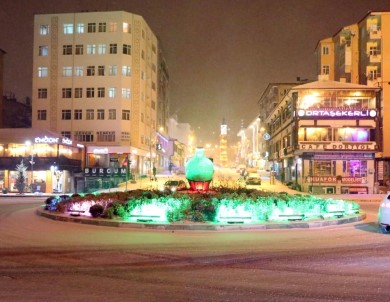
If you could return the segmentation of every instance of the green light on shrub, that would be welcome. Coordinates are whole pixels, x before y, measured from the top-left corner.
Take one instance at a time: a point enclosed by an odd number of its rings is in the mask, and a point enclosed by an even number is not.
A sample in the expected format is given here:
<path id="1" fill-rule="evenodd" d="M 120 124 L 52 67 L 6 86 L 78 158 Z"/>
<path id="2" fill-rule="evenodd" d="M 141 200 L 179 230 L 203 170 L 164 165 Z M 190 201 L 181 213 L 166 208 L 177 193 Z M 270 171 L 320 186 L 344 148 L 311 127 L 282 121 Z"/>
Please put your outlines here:
<path id="1" fill-rule="evenodd" d="M 138 205 L 131 211 L 129 219 L 131 221 L 144 221 L 163 222 L 167 222 L 167 207 L 164 203 L 159 202 L 155 199 L 153 199 L 151 203 L 146 203 Z"/>
<path id="2" fill-rule="evenodd" d="M 248 223 L 253 221 L 252 216 L 252 211 L 243 205 L 233 206 L 231 206 L 221 205 L 218 210 L 216 218 L 217 222 L 235 222 Z"/>

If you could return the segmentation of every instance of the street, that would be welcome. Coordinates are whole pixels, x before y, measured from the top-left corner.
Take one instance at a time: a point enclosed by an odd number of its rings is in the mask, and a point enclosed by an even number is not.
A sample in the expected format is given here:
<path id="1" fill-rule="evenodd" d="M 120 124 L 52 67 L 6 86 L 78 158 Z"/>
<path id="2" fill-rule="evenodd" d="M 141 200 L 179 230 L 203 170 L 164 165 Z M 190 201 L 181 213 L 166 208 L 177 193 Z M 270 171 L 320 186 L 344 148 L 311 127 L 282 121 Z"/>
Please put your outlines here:
<path id="1" fill-rule="evenodd" d="M 8 198 L 2 197 L 0 201 L 0 301 L 254 301 L 387 301 L 390 297 L 387 278 L 390 274 L 390 264 L 388 260 L 389 241 L 390 237 L 377 232 L 376 217 L 379 202 L 361 202 L 362 209 L 367 213 L 367 220 L 357 223 L 318 229 L 308 229 L 223 232 L 171 231 L 147 231 L 101 227 L 54 221 L 35 215 L 35 209 L 42 204 L 36 200 Z"/>

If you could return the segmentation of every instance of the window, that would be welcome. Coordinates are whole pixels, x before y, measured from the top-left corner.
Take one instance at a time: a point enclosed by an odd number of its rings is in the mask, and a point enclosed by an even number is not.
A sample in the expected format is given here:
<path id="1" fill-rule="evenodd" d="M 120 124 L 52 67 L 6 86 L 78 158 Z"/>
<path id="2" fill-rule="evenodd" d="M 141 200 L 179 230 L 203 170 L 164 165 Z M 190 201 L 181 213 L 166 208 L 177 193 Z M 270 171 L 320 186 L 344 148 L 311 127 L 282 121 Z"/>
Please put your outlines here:
<path id="1" fill-rule="evenodd" d="M 87 29 L 88 33 L 92 33 L 96 32 L 96 23 L 88 23 Z"/>
<path id="2" fill-rule="evenodd" d="M 48 75 L 48 68 L 46 67 L 38 67 L 38 77 L 47 77 Z"/>
<path id="3" fill-rule="evenodd" d="M 61 135 L 62 137 L 71 139 L 71 132 L 69 131 L 61 131 Z"/>
<path id="4" fill-rule="evenodd" d="M 110 54 L 117 54 L 117 44 L 110 44 Z"/>
<path id="5" fill-rule="evenodd" d="M 108 89 L 108 97 L 111 98 L 115 98 L 116 94 L 116 88 L 111 87 L 109 88 Z"/>
<path id="6" fill-rule="evenodd" d="M 156 47 L 153 43 L 152 46 L 152 52 L 156 54 Z"/>
<path id="7" fill-rule="evenodd" d="M 64 30 L 64 34 L 73 34 L 73 24 L 64 24 L 63 26 Z"/>
<path id="8" fill-rule="evenodd" d="M 130 110 L 122 110 L 122 120 L 130 120 Z"/>
<path id="9" fill-rule="evenodd" d="M 131 33 L 131 31 L 129 23 L 124 22 L 123 25 L 123 32 L 126 33 Z"/>
<path id="10" fill-rule="evenodd" d="M 130 99 L 131 97 L 131 92 L 130 88 L 122 88 L 122 98 L 125 98 Z"/>
<path id="11" fill-rule="evenodd" d="M 40 35 L 48 35 L 49 33 L 49 25 L 40 25 Z"/>
<path id="12" fill-rule="evenodd" d="M 87 109 L 86 112 L 86 120 L 94 120 L 94 109 Z"/>
<path id="13" fill-rule="evenodd" d="M 110 22 L 109 27 L 109 31 L 112 32 L 116 32 L 117 30 L 117 23 L 115 22 Z"/>
<path id="14" fill-rule="evenodd" d="M 87 66 L 87 76 L 94 76 L 95 74 L 95 66 Z"/>
<path id="15" fill-rule="evenodd" d="M 377 70 L 370 70 L 368 75 L 368 79 L 371 80 L 376 80 L 379 76 L 379 74 Z"/>
<path id="16" fill-rule="evenodd" d="M 329 46 L 323 46 L 322 49 L 322 54 L 325 55 L 329 55 Z"/>
<path id="17" fill-rule="evenodd" d="M 330 69 L 329 65 L 323 65 L 322 68 L 322 74 L 327 75 L 329 74 L 330 70 Z"/>
<path id="18" fill-rule="evenodd" d="M 332 141 L 332 133 L 331 128 L 309 127 L 303 127 L 298 129 L 298 140 L 301 141 Z"/>
<path id="19" fill-rule="evenodd" d="M 75 88 L 74 95 L 75 93 L 75 98 L 82 98 L 83 90 L 83 88 Z"/>
<path id="20" fill-rule="evenodd" d="M 98 47 L 98 54 L 99 54 L 101 55 L 106 53 L 106 45 L 104 44 L 99 44 Z"/>
<path id="21" fill-rule="evenodd" d="M 41 45 L 43 46 L 39 46 L 39 56 L 48 56 L 48 46 L 46 45 Z"/>
<path id="22" fill-rule="evenodd" d="M 98 89 L 97 87 L 98 97 L 99 98 L 104 98 L 105 96 L 105 88 L 103 87 L 99 87 Z"/>
<path id="23" fill-rule="evenodd" d="M 74 71 L 75 76 L 83 76 L 83 66 L 75 66 Z"/>
<path id="24" fill-rule="evenodd" d="M 145 38 L 145 32 L 142 28 L 142 38 Z"/>
<path id="25" fill-rule="evenodd" d="M 47 89 L 45 88 L 42 88 L 38 89 L 38 98 L 41 99 L 46 99 L 47 97 Z"/>
<path id="26" fill-rule="evenodd" d="M 131 70 L 130 66 L 122 66 L 122 75 L 126 76 L 130 76 L 131 74 Z"/>
<path id="27" fill-rule="evenodd" d="M 84 25 L 83 23 L 79 23 L 76 25 L 76 29 L 77 33 L 84 33 Z"/>
<path id="28" fill-rule="evenodd" d="M 154 81 L 152 81 L 152 89 L 155 90 L 156 90 L 156 85 Z"/>
<path id="29" fill-rule="evenodd" d="M 106 32 L 106 23 L 104 22 L 100 22 L 98 25 L 98 31 L 101 32 Z"/>
<path id="30" fill-rule="evenodd" d="M 350 177 L 366 177 L 367 175 L 367 161 L 365 160 L 350 160 L 346 161 L 343 161 L 343 176 Z"/>
<path id="31" fill-rule="evenodd" d="M 128 132 L 121 132 L 121 140 L 124 141 L 130 141 L 130 133 Z"/>
<path id="32" fill-rule="evenodd" d="M 71 77 L 72 75 L 72 67 L 70 66 L 67 66 L 63 67 L 63 76 L 66 77 Z"/>
<path id="33" fill-rule="evenodd" d="M 370 55 L 375 56 L 379 53 L 378 50 L 377 46 L 370 46 L 369 49 L 369 53 Z"/>
<path id="34" fill-rule="evenodd" d="M 97 119 L 100 120 L 104 120 L 104 109 L 97 109 Z"/>
<path id="35" fill-rule="evenodd" d="M 77 120 L 81 120 L 82 118 L 82 110 L 80 109 L 75 109 L 74 112 L 74 119 Z"/>
<path id="36" fill-rule="evenodd" d="M 105 74 L 105 66 L 98 66 L 98 76 L 104 76 Z"/>
<path id="37" fill-rule="evenodd" d="M 115 140 L 115 132 L 113 131 L 98 131 L 97 134 L 97 141 L 103 142 L 101 141 L 110 142 L 114 142 Z"/>
<path id="38" fill-rule="evenodd" d="M 71 110 L 62 110 L 62 120 L 70 120 L 71 118 Z"/>
<path id="39" fill-rule="evenodd" d="M 47 118 L 47 111 L 45 110 L 38 110 L 37 113 L 37 119 L 40 120 L 46 120 Z"/>
<path id="40" fill-rule="evenodd" d="M 141 122 L 144 122 L 144 115 L 145 114 L 141 113 Z"/>
<path id="41" fill-rule="evenodd" d="M 141 58 L 144 59 L 145 59 L 144 50 L 142 50 L 141 53 Z"/>
<path id="42" fill-rule="evenodd" d="M 87 47 L 87 54 L 92 55 L 90 54 L 95 54 L 96 52 L 96 45 L 92 44 L 88 44 Z"/>
<path id="43" fill-rule="evenodd" d="M 81 142 L 93 142 L 94 136 L 93 138 L 93 133 L 89 131 L 76 131 L 74 137 L 75 140 Z"/>
<path id="44" fill-rule="evenodd" d="M 156 108 L 156 103 L 157 102 L 153 101 L 151 103 L 151 108 L 155 110 Z"/>
<path id="45" fill-rule="evenodd" d="M 110 65 L 109 68 L 109 74 L 110 76 L 117 75 L 117 66 L 115 65 Z"/>
<path id="46" fill-rule="evenodd" d="M 130 55 L 131 53 L 131 46 L 127 44 L 123 44 L 123 54 L 125 54 Z"/>
<path id="47" fill-rule="evenodd" d="M 370 131 L 369 129 L 361 128 L 351 128 L 347 127 L 349 128 L 342 128 L 336 129 L 335 137 L 335 141 L 343 141 L 362 142 L 366 142 L 370 141 Z"/>
<path id="48" fill-rule="evenodd" d="M 78 55 L 83 55 L 83 45 L 81 44 L 77 44 L 75 47 L 75 54 Z"/>
<path id="49" fill-rule="evenodd" d="M 63 55 L 72 55 L 72 45 L 63 45 Z"/>
<path id="50" fill-rule="evenodd" d="M 332 171 L 335 169 L 332 169 L 332 164 L 334 164 L 334 162 L 330 160 L 326 160 L 328 161 L 313 161 L 312 167 L 313 171 L 312 175 L 319 176 L 329 176 L 334 175 Z"/>
<path id="51" fill-rule="evenodd" d="M 72 96 L 72 89 L 70 88 L 62 88 L 62 98 L 71 98 Z"/>
<path id="52" fill-rule="evenodd" d="M 152 64 L 152 69 L 155 73 L 156 71 L 156 66 L 153 62 Z"/>
<path id="53" fill-rule="evenodd" d="M 145 72 L 143 71 L 141 71 L 141 80 L 144 80 L 145 78 Z"/>
<path id="54" fill-rule="evenodd" d="M 108 114 L 108 119 L 111 120 L 116 120 L 116 109 L 109 109 L 108 112 L 109 116 Z"/>
<path id="55" fill-rule="evenodd" d="M 89 98 L 94 98 L 94 88 L 87 88 L 86 93 L 87 93 L 86 97 Z"/>

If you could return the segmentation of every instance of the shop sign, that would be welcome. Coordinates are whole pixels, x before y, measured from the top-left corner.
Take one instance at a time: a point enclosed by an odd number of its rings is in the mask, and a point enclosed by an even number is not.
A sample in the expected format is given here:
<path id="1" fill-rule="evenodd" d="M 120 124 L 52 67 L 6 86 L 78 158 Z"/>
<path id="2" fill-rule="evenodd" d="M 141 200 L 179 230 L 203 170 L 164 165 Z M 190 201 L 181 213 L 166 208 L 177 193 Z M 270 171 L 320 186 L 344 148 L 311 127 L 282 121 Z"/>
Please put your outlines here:
<path id="1" fill-rule="evenodd" d="M 308 150 L 312 151 L 317 150 L 325 150 L 338 151 L 338 150 L 342 151 L 346 150 L 351 151 L 356 151 L 375 150 L 375 148 L 376 144 L 374 142 L 366 143 L 352 143 L 338 142 L 316 143 L 308 143 L 300 142 L 299 145 L 299 149 L 304 150 Z"/>
<path id="2" fill-rule="evenodd" d="M 99 177 L 112 176 L 125 177 L 127 174 L 127 169 L 125 168 L 85 168 L 84 171 L 84 176 L 87 177 Z"/>
<path id="3" fill-rule="evenodd" d="M 377 116 L 377 113 L 375 109 L 365 110 L 360 110 L 338 109 L 327 109 L 323 109 L 307 110 L 301 109 L 297 111 L 297 115 L 300 117 L 310 117 L 331 118 L 373 118 Z"/>
<path id="4" fill-rule="evenodd" d="M 333 183 L 337 182 L 337 180 L 336 176 L 310 176 L 306 178 L 306 182 L 309 183 Z"/>
<path id="5" fill-rule="evenodd" d="M 43 136 L 45 137 L 38 137 L 34 138 L 34 142 L 37 144 L 59 144 L 59 143 L 68 145 L 72 145 L 72 140 L 71 140 L 68 138 L 62 138 L 60 142 L 60 138 Z"/>
<path id="6" fill-rule="evenodd" d="M 95 148 L 94 150 L 93 148 L 93 153 L 96 154 L 107 154 L 109 153 L 108 148 Z"/>
<path id="7" fill-rule="evenodd" d="M 335 176 L 309 176 L 306 178 L 306 182 L 309 183 L 336 183 L 337 181 L 337 177 Z M 366 181 L 366 179 L 362 177 L 342 177 L 341 179 L 341 183 L 344 184 L 358 184 L 365 183 Z"/>
<path id="8" fill-rule="evenodd" d="M 361 177 L 342 177 L 341 183 L 344 184 L 359 184 L 363 183 L 363 178 Z"/>
<path id="9" fill-rule="evenodd" d="M 302 155 L 302 158 L 307 159 L 328 159 L 341 160 L 350 159 L 348 160 L 355 159 L 361 159 L 370 160 L 374 159 L 375 155 L 374 153 L 366 153 L 360 152 L 362 153 L 340 152 L 339 153 L 333 152 L 322 152 L 324 153 L 307 152 Z"/>

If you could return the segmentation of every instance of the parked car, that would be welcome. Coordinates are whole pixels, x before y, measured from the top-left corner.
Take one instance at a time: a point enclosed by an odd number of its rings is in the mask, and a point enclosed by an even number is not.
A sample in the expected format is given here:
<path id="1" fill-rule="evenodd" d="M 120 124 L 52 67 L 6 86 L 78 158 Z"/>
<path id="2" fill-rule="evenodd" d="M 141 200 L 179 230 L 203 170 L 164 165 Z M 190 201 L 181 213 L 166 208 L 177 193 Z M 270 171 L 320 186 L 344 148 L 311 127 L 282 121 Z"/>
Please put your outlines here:
<path id="1" fill-rule="evenodd" d="M 261 178 L 257 176 L 251 176 L 253 177 L 248 177 L 246 181 L 246 184 L 249 185 L 261 185 Z"/>
<path id="2" fill-rule="evenodd" d="M 187 188 L 185 181 L 181 180 L 169 180 L 165 182 L 164 187 L 165 190 L 169 190 L 172 192 L 188 189 Z"/>
<path id="3" fill-rule="evenodd" d="M 378 217 L 379 230 L 384 233 L 390 233 L 390 192 L 388 192 L 382 200 L 379 208 Z"/>

